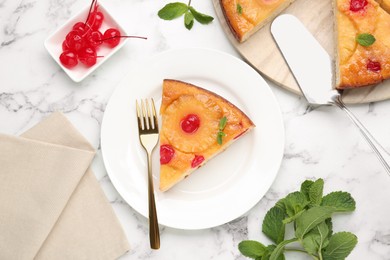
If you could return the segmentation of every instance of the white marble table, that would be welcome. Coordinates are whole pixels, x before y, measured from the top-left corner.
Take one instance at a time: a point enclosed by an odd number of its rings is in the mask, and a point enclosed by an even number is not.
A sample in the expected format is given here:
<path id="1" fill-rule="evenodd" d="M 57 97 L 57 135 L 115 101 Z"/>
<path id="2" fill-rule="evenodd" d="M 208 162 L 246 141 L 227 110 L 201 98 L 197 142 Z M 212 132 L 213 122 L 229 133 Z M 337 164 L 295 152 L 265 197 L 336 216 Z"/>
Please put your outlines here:
<path id="1" fill-rule="evenodd" d="M 207 27 L 196 23 L 191 31 L 184 28 L 182 20 L 167 22 L 157 18 L 157 10 L 170 1 L 134 0 L 102 0 L 131 34 L 147 36 L 148 41 L 130 40 L 122 50 L 85 80 L 77 84 L 71 81 L 44 49 L 43 42 L 48 35 L 85 5 L 89 1 L 59 0 L 24 0 L 18 1 L 0 0 L 0 133 L 18 134 L 32 126 L 55 110 L 62 111 L 86 137 L 98 151 L 93 165 L 93 169 L 125 230 L 132 248 L 122 259 L 211 259 L 215 260 L 244 259 L 236 247 L 241 240 L 250 239 L 266 241 L 261 232 L 261 222 L 266 212 L 276 200 L 299 187 L 300 183 L 307 178 L 323 178 L 325 182 L 325 193 L 337 190 L 350 191 L 357 203 L 357 210 L 351 214 L 339 215 L 334 218 L 334 229 L 354 232 L 360 241 L 348 259 L 390 259 L 390 180 L 366 143 L 352 124 L 341 111 L 331 108 L 309 109 L 305 100 L 269 83 L 280 104 L 283 114 L 286 134 L 284 158 L 277 178 L 265 197 L 251 210 L 234 221 L 212 229 L 196 231 L 185 231 L 162 227 L 161 232 L 162 248 L 158 251 L 152 251 L 149 247 L 147 221 L 124 202 L 110 182 L 104 167 L 100 150 L 100 128 L 105 107 L 114 89 L 132 64 L 168 49 L 188 47 L 199 47 L 216 49 L 239 56 L 227 40 L 217 19 Z M 390 150 L 390 101 L 358 105 L 349 107 L 386 148 Z M 216 16 L 211 1 L 192 0 L 192 4 L 200 11 Z M 307 259 L 289 252 L 286 259 Z"/>

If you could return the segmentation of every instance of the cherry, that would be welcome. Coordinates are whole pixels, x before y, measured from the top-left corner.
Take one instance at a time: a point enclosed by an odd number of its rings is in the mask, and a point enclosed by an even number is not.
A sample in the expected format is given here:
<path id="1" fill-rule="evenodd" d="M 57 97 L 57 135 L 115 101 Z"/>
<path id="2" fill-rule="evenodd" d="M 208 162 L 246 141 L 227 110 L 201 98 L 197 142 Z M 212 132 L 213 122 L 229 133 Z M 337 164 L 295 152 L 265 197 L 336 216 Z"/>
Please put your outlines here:
<path id="1" fill-rule="evenodd" d="M 198 166 L 203 162 L 205 158 L 201 155 L 195 155 L 194 159 L 192 160 L 191 165 L 192 168 L 196 168 Z"/>
<path id="2" fill-rule="evenodd" d="M 161 145 L 160 148 L 160 164 L 165 164 L 169 163 L 172 159 L 175 153 L 175 151 L 172 146 L 168 145 Z"/>
<path id="3" fill-rule="evenodd" d="M 351 0 L 350 3 L 350 10 L 354 12 L 357 12 L 363 9 L 368 3 L 368 1 L 366 0 Z"/>
<path id="4" fill-rule="evenodd" d="M 182 130 L 187 133 L 191 134 L 195 132 L 196 132 L 200 125 L 200 120 L 198 116 L 194 114 L 189 114 L 183 118 L 180 123 Z"/>
<path id="5" fill-rule="evenodd" d="M 93 30 L 98 30 L 101 26 L 103 22 L 104 18 L 104 16 L 102 12 L 98 11 L 93 11 L 90 15 L 90 16 L 87 21 L 87 24 L 90 25 Z M 97 10 L 97 7 L 96 8 Z"/>
<path id="6" fill-rule="evenodd" d="M 90 67 L 96 64 L 97 59 L 97 55 L 95 49 L 91 47 L 86 47 L 79 52 L 79 60 L 88 67 Z"/>
<path id="7" fill-rule="evenodd" d="M 69 47 L 66 40 L 64 40 L 62 44 L 62 50 L 64 51 L 69 50 Z"/>
<path id="8" fill-rule="evenodd" d="M 101 32 L 99 31 L 92 31 L 87 37 L 87 44 L 90 46 L 95 48 L 99 46 L 103 43 L 102 38 L 103 36 Z"/>
<path id="9" fill-rule="evenodd" d="M 77 52 L 81 50 L 84 46 L 85 48 L 85 39 L 80 35 L 78 31 L 72 30 L 71 33 L 70 31 L 66 37 L 66 41 L 68 46 L 70 50 Z"/>
<path id="10" fill-rule="evenodd" d="M 109 45 L 109 47 L 113 48 L 119 44 L 121 35 L 119 30 L 114 28 L 110 28 L 105 31 L 103 41 Z"/>
<path id="11" fill-rule="evenodd" d="M 60 60 L 61 64 L 67 68 L 71 68 L 75 67 L 78 63 L 77 59 L 77 55 L 73 52 L 69 50 L 65 50 L 60 56 Z"/>
<path id="12" fill-rule="evenodd" d="M 379 62 L 375 61 L 369 60 L 367 64 L 367 69 L 374 72 L 379 72 L 381 69 L 381 64 Z"/>
<path id="13" fill-rule="evenodd" d="M 119 44 L 121 38 L 139 38 L 146 39 L 145 37 L 133 36 L 121 36 L 120 32 L 115 28 L 111 28 L 106 31 L 104 35 L 99 31 L 104 19 L 104 14 L 98 10 L 99 7 L 96 0 L 92 0 L 85 22 L 78 22 L 73 25 L 71 31 L 67 34 L 65 39 L 62 44 L 62 48 L 63 52 L 60 56 L 60 61 L 65 67 L 70 68 L 76 66 L 78 62 L 76 57 L 84 64 L 89 67 L 94 65 L 99 57 L 103 56 L 97 56 L 96 49 L 99 46 L 105 41 L 109 47 L 113 48 Z"/>
<path id="14" fill-rule="evenodd" d="M 91 29 L 89 25 L 82 22 L 77 22 L 72 28 L 72 30 L 77 31 L 79 35 L 81 35 L 83 37 L 87 36 L 90 33 Z"/>

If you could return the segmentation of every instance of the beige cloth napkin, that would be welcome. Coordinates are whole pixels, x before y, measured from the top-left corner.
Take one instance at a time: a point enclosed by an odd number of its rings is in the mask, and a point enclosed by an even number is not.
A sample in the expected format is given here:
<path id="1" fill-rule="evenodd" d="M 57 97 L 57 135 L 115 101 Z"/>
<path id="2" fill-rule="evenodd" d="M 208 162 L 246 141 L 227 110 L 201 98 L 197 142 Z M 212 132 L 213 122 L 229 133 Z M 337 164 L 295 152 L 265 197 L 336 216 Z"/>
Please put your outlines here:
<path id="1" fill-rule="evenodd" d="M 94 149 L 61 113 L 54 113 L 37 125 L 26 132 L 20 137 L 16 137 L 0 134 L 0 259 L 114 259 L 124 254 L 130 248 L 122 228 L 93 173 L 89 167 L 95 153 Z"/>

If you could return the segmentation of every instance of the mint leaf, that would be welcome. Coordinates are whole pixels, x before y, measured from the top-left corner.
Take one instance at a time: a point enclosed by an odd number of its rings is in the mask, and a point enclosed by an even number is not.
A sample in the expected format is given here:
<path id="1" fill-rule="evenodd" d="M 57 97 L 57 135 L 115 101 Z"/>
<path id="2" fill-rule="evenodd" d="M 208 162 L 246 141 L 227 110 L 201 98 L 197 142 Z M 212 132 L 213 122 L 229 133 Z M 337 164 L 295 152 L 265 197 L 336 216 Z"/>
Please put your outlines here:
<path id="1" fill-rule="evenodd" d="M 282 222 L 285 217 L 285 212 L 280 208 L 275 206 L 269 210 L 266 214 L 263 221 L 262 228 L 262 232 L 274 242 L 277 244 L 284 240 L 285 229 L 285 225 Z"/>
<path id="2" fill-rule="evenodd" d="M 286 207 L 284 203 L 284 198 L 276 202 L 275 207 L 277 207 L 281 209 L 285 212 L 286 212 Z"/>
<path id="3" fill-rule="evenodd" d="M 358 241 L 356 236 L 354 234 L 347 232 L 340 232 L 335 234 L 330 238 L 329 245 L 323 251 L 323 259 L 326 260 L 336 260 L 345 259 L 351 252 L 356 245 Z"/>
<path id="4" fill-rule="evenodd" d="M 316 255 L 317 251 L 318 253 L 319 244 L 318 240 L 318 236 L 314 235 L 307 234 L 303 240 L 302 239 L 302 244 L 305 250 L 311 255 Z"/>
<path id="5" fill-rule="evenodd" d="M 286 208 L 286 212 L 289 217 L 293 217 L 294 216 L 301 211 L 307 206 L 309 202 L 306 198 L 302 193 L 297 191 L 289 194 L 283 199 L 283 202 Z"/>
<path id="6" fill-rule="evenodd" d="M 270 256 L 269 260 L 277 260 L 283 255 L 284 247 L 288 244 L 294 242 L 295 242 L 299 239 L 296 238 L 292 238 L 294 239 L 286 240 L 285 240 L 277 245 Z"/>
<path id="7" fill-rule="evenodd" d="M 219 130 L 222 131 L 223 131 L 226 126 L 227 122 L 227 120 L 226 116 L 225 116 L 221 118 L 219 124 Z"/>
<path id="8" fill-rule="evenodd" d="M 201 13 L 196 11 L 192 6 L 190 6 L 188 7 L 191 12 L 196 20 L 202 24 L 207 24 L 213 21 L 214 18 L 208 15 L 204 14 Z"/>
<path id="9" fill-rule="evenodd" d="M 361 46 L 367 47 L 371 45 L 376 41 L 375 37 L 371 34 L 367 33 L 364 33 L 357 35 L 356 40 Z"/>
<path id="10" fill-rule="evenodd" d="M 309 209 L 296 219 L 295 223 L 296 225 L 295 235 L 300 239 L 303 239 L 304 235 L 305 235 L 316 226 L 327 219 L 330 218 L 332 213 L 336 212 L 335 208 L 330 207 L 320 206 L 318 207 L 314 207 Z"/>
<path id="11" fill-rule="evenodd" d="M 296 220 L 300 215 L 306 211 L 307 210 L 303 210 L 301 211 L 300 211 L 296 214 L 294 216 L 285 218 L 283 221 L 284 224 L 287 224 L 292 222 Z"/>
<path id="12" fill-rule="evenodd" d="M 245 240 L 241 242 L 240 242 L 238 246 L 239 251 L 245 256 L 248 257 L 255 259 L 256 259 L 263 256 L 266 250 L 266 247 L 262 244 L 259 242 L 251 240 Z"/>
<path id="13" fill-rule="evenodd" d="M 220 145 L 222 145 L 223 140 L 221 139 L 225 136 L 227 135 L 223 132 L 221 131 L 220 131 L 217 133 L 217 143 Z"/>
<path id="14" fill-rule="evenodd" d="M 158 16 L 162 19 L 167 20 L 171 20 L 179 17 L 188 11 L 188 7 L 186 4 L 178 2 L 173 2 L 175 3 L 170 3 L 166 5 L 160 10 L 159 9 Z"/>
<path id="15" fill-rule="evenodd" d="M 227 120 L 226 116 L 225 116 L 221 118 L 219 124 L 219 131 L 217 135 L 217 143 L 220 145 L 222 145 L 222 138 L 227 135 L 223 132 L 223 131 L 226 126 L 227 122 Z"/>
<path id="16" fill-rule="evenodd" d="M 333 226 L 332 219 L 330 218 L 325 221 L 325 222 L 327 226 L 329 231 L 328 234 L 328 238 L 330 238 L 333 234 Z"/>
<path id="17" fill-rule="evenodd" d="M 260 260 L 269 260 L 270 256 L 271 255 L 273 251 L 276 247 L 275 245 L 269 245 L 269 247 L 268 245 L 264 254 Z"/>
<path id="18" fill-rule="evenodd" d="M 308 196 L 309 194 L 310 205 L 312 206 L 316 206 L 320 205 L 322 200 L 324 183 L 323 179 L 319 179 L 316 181 L 310 186 Z"/>
<path id="19" fill-rule="evenodd" d="M 300 192 L 304 194 L 306 197 L 308 201 L 309 199 L 309 192 L 310 188 L 314 183 L 314 181 L 309 180 L 305 180 L 301 185 L 301 187 Z"/>
<path id="20" fill-rule="evenodd" d="M 333 192 L 323 197 L 322 201 L 321 206 L 326 206 L 335 208 L 337 212 L 347 212 L 355 210 L 356 204 L 355 200 L 353 199 L 349 193 L 345 192 L 337 191 L 338 192 Z"/>
<path id="21" fill-rule="evenodd" d="M 185 14 L 184 19 L 185 26 L 189 31 L 193 26 L 194 22 L 194 18 L 191 12 L 187 11 Z"/>
<path id="22" fill-rule="evenodd" d="M 329 229 L 326 223 L 322 222 L 314 228 L 307 234 L 304 237 L 302 244 L 305 249 L 309 254 L 314 255 L 318 252 L 322 250 L 322 248 L 326 247 L 329 241 L 328 239 Z"/>
<path id="23" fill-rule="evenodd" d="M 267 246 L 267 247 L 266 251 L 261 259 L 258 260 L 269 260 L 272 253 L 276 248 L 276 245 L 271 245 Z M 278 258 L 277 260 L 285 260 L 284 254 L 281 254 Z"/>
<path id="24" fill-rule="evenodd" d="M 238 14 L 242 14 L 242 6 L 238 3 L 237 2 L 236 9 Z"/>

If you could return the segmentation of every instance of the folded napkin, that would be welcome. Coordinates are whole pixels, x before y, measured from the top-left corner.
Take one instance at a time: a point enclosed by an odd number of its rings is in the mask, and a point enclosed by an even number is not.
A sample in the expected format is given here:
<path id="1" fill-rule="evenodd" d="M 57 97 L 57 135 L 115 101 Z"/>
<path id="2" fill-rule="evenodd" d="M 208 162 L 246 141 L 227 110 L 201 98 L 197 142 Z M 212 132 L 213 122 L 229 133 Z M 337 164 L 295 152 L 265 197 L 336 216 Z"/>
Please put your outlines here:
<path id="1" fill-rule="evenodd" d="M 61 113 L 54 113 L 37 125 L 18 137 L 0 134 L 0 259 L 116 259 L 130 249 L 124 232 L 93 173 L 89 167 L 96 151 L 88 142 Z"/>

